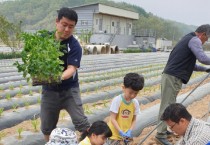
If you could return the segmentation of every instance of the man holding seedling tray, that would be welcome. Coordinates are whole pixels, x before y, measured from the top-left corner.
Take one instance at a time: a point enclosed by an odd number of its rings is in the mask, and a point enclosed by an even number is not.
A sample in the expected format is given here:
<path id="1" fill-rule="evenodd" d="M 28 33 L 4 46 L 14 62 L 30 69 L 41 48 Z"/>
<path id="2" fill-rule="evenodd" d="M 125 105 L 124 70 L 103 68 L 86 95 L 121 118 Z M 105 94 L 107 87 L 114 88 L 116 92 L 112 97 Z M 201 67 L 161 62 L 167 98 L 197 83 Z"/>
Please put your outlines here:
<path id="1" fill-rule="evenodd" d="M 79 68 L 82 54 L 82 49 L 78 41 L 74 38 L 72 34 L 78 20 L 77 14 L 74 10 L 64 7 L 58 11 L 58 16 L 56 19 L 56 29 L 55 36 L 56 40 L 61 41 L 61 50 L 65 54 L 59 59 L 64 62 L 63 67 L 64 65 L 64 70 L 61 76 L 61 84 L 53 84 L 43 85 L 42 97 L 41 104 L 41 129 L 47 142 L 49 140 L 49 136 L 51 132 L 56 126 L 59 118 L 59 114 L 61 109 L 65 109 L 69 114 L 75 127 L 75 129 L 81 132 L 85 131 L 90 125 L 88 121 L 86 116 L 84 115 L 84 111 L 82 105 L 82 101 L 81 101 L 79 85 L 77 68 Z"/>

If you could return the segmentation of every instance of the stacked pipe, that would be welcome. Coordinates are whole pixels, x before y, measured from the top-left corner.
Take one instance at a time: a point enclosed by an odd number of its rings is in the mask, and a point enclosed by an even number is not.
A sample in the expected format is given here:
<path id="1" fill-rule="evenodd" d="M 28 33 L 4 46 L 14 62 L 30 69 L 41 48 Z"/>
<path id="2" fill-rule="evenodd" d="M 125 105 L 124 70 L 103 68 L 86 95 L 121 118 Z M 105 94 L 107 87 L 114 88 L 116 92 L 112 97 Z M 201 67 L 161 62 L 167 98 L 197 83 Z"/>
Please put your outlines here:
<path id="1" fill-rule="evenodd" d="M 83 53 L 84 55 L 93 54 L 93 55 L 100 54 L 117 54 L 119 53 L 119 49 L 117 45 L 109 46 L 111 45 L 86 45 L 84 46 L 83 47 Z"/>

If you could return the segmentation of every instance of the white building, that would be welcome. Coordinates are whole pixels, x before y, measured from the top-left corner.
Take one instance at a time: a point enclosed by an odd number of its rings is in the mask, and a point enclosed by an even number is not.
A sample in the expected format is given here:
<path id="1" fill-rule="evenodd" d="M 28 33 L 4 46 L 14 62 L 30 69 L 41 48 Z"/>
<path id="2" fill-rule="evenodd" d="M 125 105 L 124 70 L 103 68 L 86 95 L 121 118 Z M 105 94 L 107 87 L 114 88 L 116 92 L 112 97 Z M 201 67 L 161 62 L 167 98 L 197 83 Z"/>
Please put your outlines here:
<path id="1" fill-rule="evenodd" d="M 134 37 L 132 34 L 133 22 L 133 20 L 138 20 L 139 18 L 139 14 L 135 12 L 114 7 L 99 3 L 93 3 L 95 4 L 81 5 L 83 6 L 71 7 L 77 12 L 78 16 L 78 22 L 76 26 L 76 30 L 77 34 L 81 35 L 84 31 L 87 32 L 91 32 L 92 34 L 91 38 L 90 39 L 90 43 L 98 44 L 109 43 L 114 45 L 118 45 L 119 47 L 126 48 L 128 44 L 129 45 L 133 43 Z"/>

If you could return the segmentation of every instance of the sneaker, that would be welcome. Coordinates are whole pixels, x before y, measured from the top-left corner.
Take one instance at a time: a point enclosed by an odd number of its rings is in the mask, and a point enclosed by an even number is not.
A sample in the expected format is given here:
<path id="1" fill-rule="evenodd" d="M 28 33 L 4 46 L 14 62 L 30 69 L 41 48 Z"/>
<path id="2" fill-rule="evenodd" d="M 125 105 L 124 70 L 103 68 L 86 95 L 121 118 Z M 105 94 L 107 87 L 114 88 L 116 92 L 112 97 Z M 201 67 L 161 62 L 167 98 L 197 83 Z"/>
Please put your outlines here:
<path id="1" fill-rule="evenodd" d="M 155 137 L 155 140 L 162 145 L 173 145 L 165 138 L 159 138 Z"/>

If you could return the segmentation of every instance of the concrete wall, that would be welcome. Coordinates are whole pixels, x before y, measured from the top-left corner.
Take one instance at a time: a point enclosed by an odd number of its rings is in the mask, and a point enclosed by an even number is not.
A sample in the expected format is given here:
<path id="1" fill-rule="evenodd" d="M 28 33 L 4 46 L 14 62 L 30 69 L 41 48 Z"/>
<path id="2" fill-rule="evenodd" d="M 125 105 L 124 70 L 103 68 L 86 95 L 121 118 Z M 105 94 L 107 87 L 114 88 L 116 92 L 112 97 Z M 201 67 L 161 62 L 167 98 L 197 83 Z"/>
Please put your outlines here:
<path id="1" fill-rule="evenodd" d="M 132 45 L 133 44 L 134 36 L 130 35 L 116 35 L 111 44 L 112 45 L 117 45 L 120 49 L 125 48 L 127 48 L 128 45 Z M 93 34 L 90 39 L 90 43 L 95 44 L 100 44 L 109 43 L 109 38 L 110 40 L 111 35 L 107 34 Z"/>
<path id="2" fill-rule="evenodd" d="M 91 31 L 93 30 L 94 20 L 94 14 L 97 10 L 98 12 L 98 9 L 96 5 L 92 5 L 87 7 L 82 7 L 72 8 L 76 11 L 78 15 L 78 21 L 76 27 L 76 33 L 81 34 L 81 32 L 82 30 Z M 86 21 L 86 25 L 85 23 Z"/>

